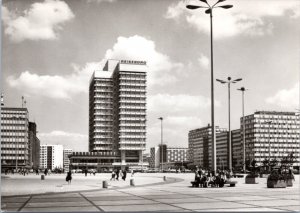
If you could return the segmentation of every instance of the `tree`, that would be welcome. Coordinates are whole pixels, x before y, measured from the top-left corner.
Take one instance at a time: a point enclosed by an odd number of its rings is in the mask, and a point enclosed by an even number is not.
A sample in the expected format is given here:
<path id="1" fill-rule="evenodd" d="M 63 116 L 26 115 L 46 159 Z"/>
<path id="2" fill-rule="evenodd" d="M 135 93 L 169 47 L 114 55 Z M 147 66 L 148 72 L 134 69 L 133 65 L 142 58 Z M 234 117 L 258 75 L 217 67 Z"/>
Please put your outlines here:
<path id="1" fill-rule="evenodd" d="M 270 167 L 272 168 L 277 166 L 279 162 L 277 162 L 279 161 L 275 158 L 271 160 L 270 163 Z"/>
<path id="2" fill-rule="evenodd" d="M 293 152 L 292 152 L 286 156 L 282 158 L 280 164 L 281 162 L 281 168 L 285 170 L 285 171 L 291 167 L 292 167 L 296 160 L 296 157 L 295 157 Z"/>

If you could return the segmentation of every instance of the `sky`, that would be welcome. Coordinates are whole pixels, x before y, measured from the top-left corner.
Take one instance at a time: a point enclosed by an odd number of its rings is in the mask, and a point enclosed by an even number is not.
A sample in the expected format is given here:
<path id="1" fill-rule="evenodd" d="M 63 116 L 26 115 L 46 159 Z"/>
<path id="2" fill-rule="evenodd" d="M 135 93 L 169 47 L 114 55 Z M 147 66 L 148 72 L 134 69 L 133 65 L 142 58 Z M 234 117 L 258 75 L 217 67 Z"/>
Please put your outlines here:
<path id="1" fill-rule="evenodd" d="M 37 124 L 38 136 L 42 144 L 61 144 L 76 151 L 88 151 L 88 94 L 89 80 L 93 72 L 100 69 L 106 59 L 146 60 L 148 65 L 147 84 L 147 150 L 159 144 L 161 129 L 159 117 L 163 117 L 163 128 L 164 142 L 170 146 L 188 147 L 188 134 L 190 130 L 206 126 L 211 123 L 210 42 L 209 16 L 202 9 L 194 10 L 185 9 L 187 4 L 206 5 L 201 1 L 151 0 L 44 0 L 40 1 L 22 0 L 3 0 L 1 9 L 2 23 L 1 91 L 4 95 L 5 106 L 22 107 L 21 96 L 25 97 L 30 119 Z M 239 128 L 242 111 L 242 93 L 236 89 L 243 87 L 248 89 L 245 93 L 245 116 L 261 110 L 295 111 L 299 108 L 300 34 L 300 0 L 227 0 L 219 5 L 232 4 L 233 8 L 227 10 L 219 8 L 214 9 L 213 25 L 214 45 L 214 78 L 226 80 L 229 75 L 232 79 L 243 78 L 240 82 L 231 85 L 231 129 Z M 215 82 L 215 125 L 228 129 L 228 90 L 226 85 Z M 214 4 L 216 0 L 208 0 L 208 4 Z"/>

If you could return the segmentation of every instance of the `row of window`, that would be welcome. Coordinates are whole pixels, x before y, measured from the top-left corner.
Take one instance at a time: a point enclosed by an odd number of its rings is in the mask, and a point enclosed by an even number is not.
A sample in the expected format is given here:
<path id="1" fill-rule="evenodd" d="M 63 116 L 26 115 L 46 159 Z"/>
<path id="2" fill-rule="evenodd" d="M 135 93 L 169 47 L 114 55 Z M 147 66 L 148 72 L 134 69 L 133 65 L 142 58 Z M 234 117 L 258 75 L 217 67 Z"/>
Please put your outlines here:
<path id="1" fill-rule="evenodd" d="M 25 130 L 24 125 L 5 125 L 5 127 L 2 123 L 1 125 L 2 125 L 1 131 L 8 130 L 23 130 L 24 131 Z"/>
<path id="2" fill-rule="evenodd" d="M 11 130 L 1 130 L 1 136 L 3 137 L 7 137 L 11 136 L 12 137 L 19 137 L 17 136 L 21 137 L 25 137 L 26 136 L 27 138 L 28 134 L 26 131 L 20 131 L 22 130 L 17 131 Z"/>
<path id="3" fill-rule="evenodd" d="M 24 117 L 25 113 L 26 114 L 28 113 L 24 111 L 17 111 L 11 110 L 1 109 L 2 113 L 1 112 L 1 117 L 22 117 L 20 116 Z"/>

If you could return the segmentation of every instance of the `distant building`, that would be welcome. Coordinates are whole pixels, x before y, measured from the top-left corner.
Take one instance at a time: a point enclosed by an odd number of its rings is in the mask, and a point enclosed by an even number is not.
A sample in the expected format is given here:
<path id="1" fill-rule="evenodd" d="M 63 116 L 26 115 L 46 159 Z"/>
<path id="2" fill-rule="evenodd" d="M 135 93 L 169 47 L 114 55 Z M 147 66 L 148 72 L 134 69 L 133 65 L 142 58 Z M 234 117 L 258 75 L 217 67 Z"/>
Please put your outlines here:
<path id="1" fill-rule="evenodd" d="M 72 154 L 72 149 L 63 149 L 63 164 L 64 172 L 69 172 L 70 161 L 69 156 L 70 155 Z"/>
<path id="2" fill-rule="evenodd" d="M 37 137 L 36 133 L 37 133 L 36 123 L 34 122 L 29 122 L 29 163 L 34 169 L 38 169 L 40 165 L 40 141 Z"/>
<path id="3" fill-rule="evenodd" d="M 211 168 L 212 149 L 211 144 L 212 146 L 211 139 L 211 126 L 207 125 L 209 126 L 189 131 L 188 139 L 189 145 L 189 160 L 193 165 L 202 167 L 207 168 Z M 217 168 L 223 168 L 221 167 L 227 168 L 228 164 L 228 133 L 227 129 L 216 126 L 216 148 Z"/>
<path id="4" fill-rule="evenodd" d="M 40 145 L 40 167 L 41 167 L 45 169 L 47 168 L 48 169 L 54 170 L 56 168 L 63 169 L 63 146 L 61 145 Z"/>
<path id="5" fill-rule="evenodd" d="M 117 156 L 112 163 L 119 166 L 137 166 L 141 164 L 142 158 L 142 153 L 145 149 L 146 145 L 146 75 L 147 67 L 146 62 L 142 61 L 120 60 L 108 60 L 102 70 L 94 72 L 90 82 L 89 93 L 89 151 L 99 154 L 103 152 L 103 156 L 108 156 L 114 153 L 113 156 Z M 114 166 L 111 163 L 110 167 Z"/>
<path id="6" fill-rule="evenodd" d="M 170 147 L 165 144 L 161 145 L 159 145 L 155 147 L 151 147 L 150 150 L 150 156 L 149 167 L 152 168 L 161 168 L 162 163 L 165 170 L 166 169 L 167 169 L 174 166 L 175 164 L 176 163 L 183 164 L 183 162 L 187 162 L 188 160 L 188 148 L 178 147 Z M 163 163 L 161 160 L 163 156 Z M 162 155 L 160 154 L 163 153 Z"/>
<path id="7" fill-rule="evenodd" d="M 228 136 L 228 131 L 221 131 L 223 132 L 218 132 L 216 135 L 216 152 L 217 168 L 223 169 L 228 168 L 229 160 L 228 162 L 229 157 L 228 153 L 229 153 L 228 143 L 228 139 L 229 135 Z M 208 166 L 211 164 L 207 164 L 205 164 Z M 208 162 L 210 163 L 210 161 Z"/>
<path id="8" fill-rule="evenodd" d="M 160 150 L 158 146 L 154 147 L 152 147 L 150 148 L 150 152 L 149 167 L 152 168 L 159 168 L 160 166 Z"/>
<path id="9" fill-rule="evenodd" d="M 246 161 L 256 160 L 258 165 L 262 165 L 262 162 L 266 159 L 268 160 L 270 155 L 270 160 L 277 159 L 275 160 L 279 161 L 284 157 L 292 153 L 296 158 L 296 162 L 294 163 L 294 167 L 299 169 L 300 161 L 300 123 L 299 116 L 294 112 L 287 112 L 265 111 L 258 111 L 253 114 L 245 116 L 245 128 L 246 150 Z M 242 117 L 241 120 L 241 129 L 243 129 L 242 122 Z"/>
<path id="10" fill-rule="evenodd" d="M 171 147 L 167 146 L 167 162 L 184 162 L 188 161 L 188 148 L 178 147 Z"/>
<path id="11" fill-rule="evenodd" d="M 30 162 L 29 149 L 29 116 L 27 108 L 5 107 L 2 104 L 1 109 L 1 166 L 2 170 L 6 169 L 25 168 L 31 168 Z"/>
<path id="12" fill-rule="evenodd" d="M 299 169 L 300 161 L 300 123 L 299 116 L 294 112 L 259 111 L 258 111 L 253 114 L 245 116 L 245 162 L 248 166 L 254 159 L 257 163 L 257 165 L 263 165 L 264 160 L 278 161 L 280 166 L 280 162 L 285 156 L 292 155 L 295 157 L 294 168 Z M 209 126 L 189 131 L 189 160 L 195 165 L 207 168 L 211 168 L 211 127 Z M 228 130 L 216 127 L 216 150 L 217 168 L 228 168 Z M 233 130 L 231 131 L 232 151 L 232 167 L 238 169 L 242 169 L 244 164 L 243 157 L 243 118 L 241 118 L 241 129 Z"/>
<path id="13" fill-rule="evenodd" d="M 232 141 L 231 139 L 232 145 L 232 167 L 234 168 L 238 168 L 242 169 L 243 167 L 243 142 L 242 135 L 240 129 L 236 129 L 231 131 L 231 135 Z"/>

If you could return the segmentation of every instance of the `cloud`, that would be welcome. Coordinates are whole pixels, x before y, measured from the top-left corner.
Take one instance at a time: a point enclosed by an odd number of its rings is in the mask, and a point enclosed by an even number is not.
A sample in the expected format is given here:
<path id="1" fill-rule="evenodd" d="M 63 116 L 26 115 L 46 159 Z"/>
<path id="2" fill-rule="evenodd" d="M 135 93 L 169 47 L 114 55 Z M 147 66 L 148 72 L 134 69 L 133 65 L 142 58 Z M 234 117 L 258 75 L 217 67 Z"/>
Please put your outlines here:
<path id="1" fill-rule="evenodd" d="M 292 87 L 293 88 L 288 89 L 284 89 L 280 90 L 273 96 L 266 99 L 266 101 L 267 103 L 276 105 L 280 107 L 287 108 L 293 110 L 294 110 L 297 108 L 299 108 L 299 82 Z"/>
<path id="2" fill-rule="evenodd" d="M 203 122 L 202 121 L 199 117 L 193 116 L 175 116 L 171 115 L 173 116 L 168 116 L 164 117 L 163 124 L 163 131 L 164 135 L 163 139 L 164 143 L 165 143 L 170 146 L 188 147 L 188 132 L 193 129 L 199 128 L 203 126 Z M 155 123 L 147 128 L 147 148 L 156 146 L 161 143 L 160 142 L 161 124 L 159 120 L 158 119 Z"/>
<path id="3" fill-rule="evenodd" d="M 198 59 L 198 61 L 201 67 L 205 69 L 208 69 L 209 67 L 210 61 L 209 63 L 209 58 L 206 56 L 202 54 L 201 55 Z"/>
<path id="4" fill-rule="evenodd" d="M 4 6 L 2 6 L 3 21 L 4 25 L 4 33 L 14 42 L 20 42 L 27 39 L 30 40 L 53 40 L 58 38 L 58 31 L 62 30 L 62 24 L 74 18 L 74 14 L 69 7 L 64 1 L 54 0 L 46 0 L 42 2 L 33 3 L 29 9 L 23 11 L 23 15 L 19 16 L 13 12 L 11 12 Z"/>
<path id="5" fill-rule="evenodd" d="M 181 128 L 188 129 L 194 128 L 198 126 L 202 126 L 203 124 L 202 120 L 200 118 L 193 116 L 170 116 L 165 119 L 166 126 L 167 125 L 174 126 Z"/>
<path id="6" fill-rule="evenodd" d="M 71 74 L 62 76 L 63 75 L 39 75 L 27 70 L 27 71 L 22 72 L 20 76 L 9 76 L 7 79 L 8 84 L 12 87 L 23 91 L 27 96 L 36 95 L 61 99 L 70 99 L 75 95 L 88 92 L 89 81 L 94 71 L 99 70 L 103 67 L 104 60 L 97 62 L 91 62 L 82 67 L 72 64 L 73 69 Z M 140 36 L 135 35 L 131 37 L 119 37 L 114 45 L 112 49 L 107 50 L 104 57 L 106 59 L 113 59 L 146 60 L 149 68 L 147 79 L 147 85 L 150 87 L 154 85 L 165 85 L 171 83 L 177 82 L 183 71 L 183 64 L 174 62 L 166 55 L 161 53 L 156 50 L 154 41 L 148 40 Z"/>
<path id="7" fill-rule="evenodd" d="M 258 1 L 253 0 L 243 1 L 231 1 L 225 2 L 234 5 L 234 8 L 227 10 L 218 10 L 214 15 L 214 37 L 219 38 L 230 37 L 238 35 L 261 36 L 272 33 L 273 28 L 273 24 L 265 18 L 267 17 L 282 16 L 286 15 L 292 18 L 298 18 L 300 15 L 300 2 L 296 0 L 290 0 L 286 1 L 278 0 L 262 0 Z M 190 26 L 194 27 L 198 32 L 207 34 L 210 33 L 210 29 L 209 16 L 199 9 L 197 10 L 190 10 L 186 9 L 186 3 L 181 1 L 176 4 L 173 4 L 169 6 L 165 15 L 165 18 L 172 19 L 177 21 L 182 19 L 187 22 Z M 200 1 L 190 1 L 189 4 L 199 5 Z M 215 1 L 208 1 L 212 3 Z"/>
<path id="8" fill-rule="evenodd" d="M 43 144 L 59 144 L 64 146 L 64 148 L 72 148 L 74 152 L 75 151 L 88 151 L 88 136 L 83 134 L 73 133 L 55 130 L 54 131 L 47 133 L 38 133 L 38 137 L 40 140 L 42 145 Z"/>
<path id="9" fill-rule="evenodd" d="M 88 90 L 88 83 L 93 71 L 97 69 L 102 66 L 101 62 L 94 62 L 92 63 L 88 63 L 81 69 L 75 65 L 73 65 L 73 73 L 69 75 L 63 76 L 56 75 L 52 76 L 48 75 L 38 75 L 27 71 L 23 72 L 17 79 L 13 76 L 9 76 L 7 79 L 8 84 L 12 87 L 24 91 L 28 96 L 32 95 L 36 95 L 48 97 L 52 98 L 65 99 L 71 99 L 73 95 L 84 92 L 85 94 Z"/>
<path id="10" fill-rule="evenodd" d="M 168 7 L 167 12 L 164 17 L 168 19 L 176 19 L 180 17 L 185 11 L 186 6 L 185 2 L 181 1 L 180 1 L 176 4 L 172 4 L 172 5 Z"/>
<path id="11" fill-rule="evenodd" d="M 115 0 L 87 0 L 87 3 L 100 3 L 107 2 L 111 3 L 117 1 Z"/>
<path id="12" fill-rule="evenodd" d="M 183 72 L 183 65 L 184 64 L 172 61 L 169 56 L 166 55 L 157 51 L 154 41 L 145 38 L 137 35 L 130 37 L 118 37 L 117 41 L 114 45 L 112 49 L 107 50 L 105 56 L 106 59 L 118 59 L 139 60 L 146 61 L 149 68 L 149 72 L 147 74 L 147 82 L 148 86 L 157 85 L 163 85 L 171 83 L 174 83 L 178 80 L 175 75 Z"/>
<path id="13" fill-rule="evenodd" d="M 163 94 L 156 94 L 158 95 L 149 96 L 147 103 L 148 103 L 148 110 L 151 112 L 159 112 L 163 110 L 170 111 L 168 110 L 172 109 L 171 113 L 179 113 L 177 112 L 183 113 L 190 112 L 193 114 L 201 109 L 207 109 L 209 108 L 211 103 L 210 98 L 209 98 L 202 96 L 196 96 L 181 94 L 177 95 Z M 219 101 L 215 101 L 215 106 L 220 106 L 220 102 Z"/>

